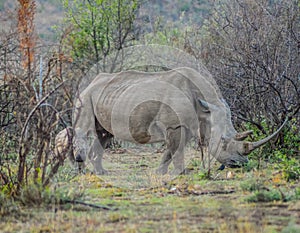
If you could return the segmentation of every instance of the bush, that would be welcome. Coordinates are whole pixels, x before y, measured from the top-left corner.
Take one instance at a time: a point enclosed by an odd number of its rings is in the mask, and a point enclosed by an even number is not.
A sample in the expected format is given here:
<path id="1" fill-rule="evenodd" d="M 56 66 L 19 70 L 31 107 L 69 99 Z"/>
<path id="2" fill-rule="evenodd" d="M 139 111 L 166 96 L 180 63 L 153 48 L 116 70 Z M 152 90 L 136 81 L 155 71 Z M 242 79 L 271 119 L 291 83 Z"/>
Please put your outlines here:
<path id="1" fill-rule="evenodd" d="M 276 166 L 278 169 L 282 170 L 283 173 L 283 177 L 288 181 L 294 180 L 298 180 L 300 177 L 300 160 L 293 157 L 288 157 L 288 155 L 286 154 L 284 154 L 280 151 L 276 151 L 274 152 L 274 156 L 278 161 L 278 162 Z"/>
<path id="2" fill-rule="evenodd" d="M 263 161 L 275 164 L 275 168 L 281 170 L 283 173 L 284 177 L 287 181 L 298 180 L 300 177 L 300 161 L 299 159 L 300 143 L 297 119 L 292 119 L 289 123 L 285 128 L 282 134 L 280 135 L 278 140 L 274 142 L 269 142 L 272 144 L 269 146 L 265 146 L 259 150 L 253 151 L 249 156 L 250 161 L 250 165 L 245 168 L 249 168 L 254 167 L 259 168 L 261 164 L 260 163 L 261 158 L 263 158 Z M 244 125 L 246 129 L 253 131 L 253 141 L 258 141 L 266 136 L 261 134 L 261 130 L 248 123 Z M 263 131 L 267 131 L 267 126 L 265 121 L 262 122 Z"/>
<path id="3" fill-rule="evenodd" d="M 251 192 L 261 190 L 263 186 L 262 181 L 260 181 L 256 179 L 250 179 L 252 180 L 248 180 L 244 182 L 241 182 L 240 186 L 243 191 L 247 191 Z"/>
<path id="4" fill-rule="evenodd" d="M 13 215 L 16 217 L 21 214 L 21 210 L 20 210 L 19 206 L 11 197 L 7 195 L 3 192 L 0 189 L 0 219 L 5 217 L 9 215 Z"/>
<path id="5" fill-rule="evenodd" d="M 297 193 L 299 190 L 286 191 L 282 191 L 278 189 L 265 189 L 263 190 L 257 190 L 253 192 L 253 194 L 246 198 L 246 201 L 251 202 L 265 202 L 282 201 L 286 202 L 287 201 L 298 200 L 300 199 L 300 195 Z"/>
<path id="6" fill-rule="evenodd" d="M 274 189 L 269 191 L 267 190 L 258 190 L 253 193 L 253 195 L 252 195 L 246 199 L 249 202 L 267 202 L 278 201 L 282 200 L 282 196 L 280 192 L 278 190 L 274 190 Z"/>

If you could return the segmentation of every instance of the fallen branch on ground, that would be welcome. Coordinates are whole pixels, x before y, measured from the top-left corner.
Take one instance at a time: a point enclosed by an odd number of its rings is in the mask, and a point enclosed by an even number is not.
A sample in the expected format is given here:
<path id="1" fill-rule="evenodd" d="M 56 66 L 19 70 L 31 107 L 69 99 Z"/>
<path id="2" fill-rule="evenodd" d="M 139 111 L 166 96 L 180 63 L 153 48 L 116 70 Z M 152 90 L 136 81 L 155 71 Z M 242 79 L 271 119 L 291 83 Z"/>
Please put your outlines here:
<path id="1" fill-rule="evenodd" d="M 86 206 L 98 209 L 110 210 L 114 211 L 118 209 L 116 208 L 111 208 L 107 206 L 94 204 L 76 200 L 71 200 L 65 199 L 67 200 L 60 200 L 60 204 L 66 204 L 68 203 L 73 204 L 77 204 Z"/>

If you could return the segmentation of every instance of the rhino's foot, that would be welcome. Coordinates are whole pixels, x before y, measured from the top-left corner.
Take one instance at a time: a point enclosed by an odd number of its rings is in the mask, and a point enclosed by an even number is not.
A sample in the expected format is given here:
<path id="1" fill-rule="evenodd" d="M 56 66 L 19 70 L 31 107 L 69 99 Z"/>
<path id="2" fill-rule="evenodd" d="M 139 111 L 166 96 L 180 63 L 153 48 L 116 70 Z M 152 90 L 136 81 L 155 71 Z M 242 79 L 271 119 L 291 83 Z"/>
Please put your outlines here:
<path id="1" fill-rule="evenodd" d="M 156 174 L 160 175 L 164 175 L 167 174 L 168 170 L 168 168 L 166 167 L 158 167 L 160 168 L 156 169 L 155 173 L 156 171 Z"/>
<path id="2" fill-rule="evenodd" d="M 188 172 L 184 169 L 175 169 L 171 172 L 171 176 L 176 176 L 185 174 Z"/>
<path id="3" fill-rule="evenodd" d="M 108 173 L 108 171 L 104 169 L 103 169 L 96 171 L 95 174 L 98 175 L 107 175 Z"/>

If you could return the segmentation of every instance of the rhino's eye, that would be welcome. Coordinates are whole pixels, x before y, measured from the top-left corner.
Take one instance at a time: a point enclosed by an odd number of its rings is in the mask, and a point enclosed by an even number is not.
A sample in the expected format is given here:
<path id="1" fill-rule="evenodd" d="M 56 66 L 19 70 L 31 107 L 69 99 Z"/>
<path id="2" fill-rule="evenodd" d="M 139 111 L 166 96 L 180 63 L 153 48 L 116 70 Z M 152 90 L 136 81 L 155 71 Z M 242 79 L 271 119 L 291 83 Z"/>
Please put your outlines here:
<path id="1" fill-rule="evenodd" d="M 222 136 L 221 139 L 221 143 L 225 143 L 228 144 L 230 140 L 230 139 L 224 136 Z"/>

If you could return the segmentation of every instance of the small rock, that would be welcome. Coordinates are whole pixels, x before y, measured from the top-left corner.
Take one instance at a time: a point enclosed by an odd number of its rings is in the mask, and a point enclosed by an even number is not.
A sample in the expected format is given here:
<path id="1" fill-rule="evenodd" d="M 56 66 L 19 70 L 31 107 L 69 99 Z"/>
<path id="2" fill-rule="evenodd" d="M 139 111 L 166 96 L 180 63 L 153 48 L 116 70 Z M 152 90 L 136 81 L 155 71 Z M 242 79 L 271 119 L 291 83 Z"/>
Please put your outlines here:
<path id="1" fill-rule="evenodd" d="M 197 184 L 194 185 L 194 190 L 201 190 L 201 185 Z"/>
<path id="2" fill-rule="evenodd" d="M 226 174 L 226 179 L 230 179 L 234 178 L 234 173 L 231 171 L 227 171 Z"/>

